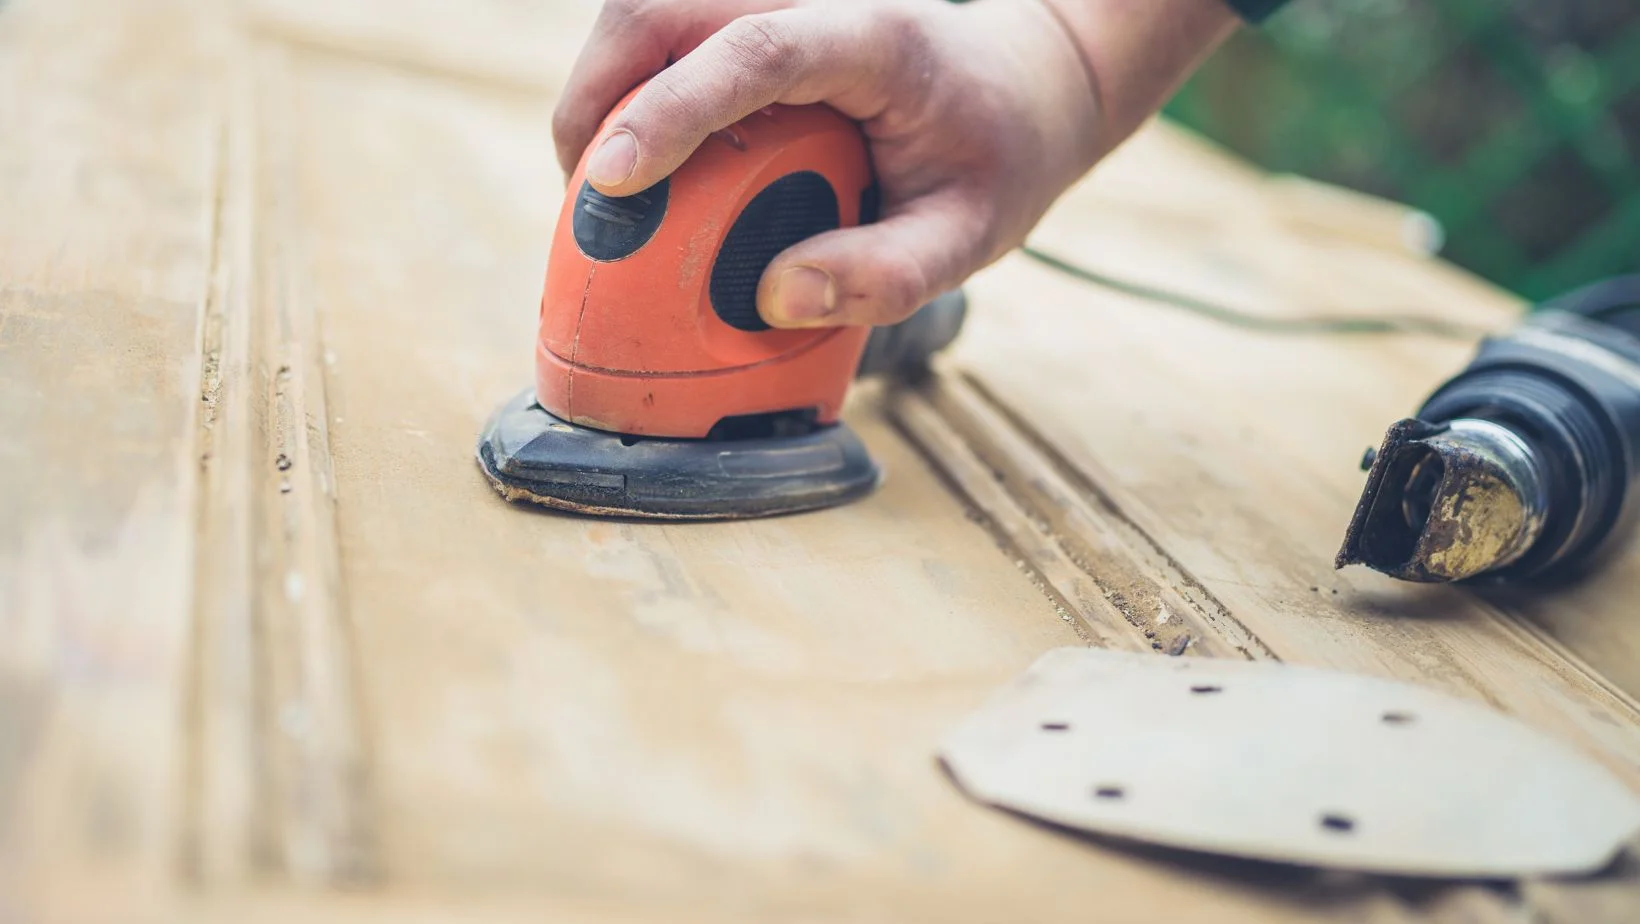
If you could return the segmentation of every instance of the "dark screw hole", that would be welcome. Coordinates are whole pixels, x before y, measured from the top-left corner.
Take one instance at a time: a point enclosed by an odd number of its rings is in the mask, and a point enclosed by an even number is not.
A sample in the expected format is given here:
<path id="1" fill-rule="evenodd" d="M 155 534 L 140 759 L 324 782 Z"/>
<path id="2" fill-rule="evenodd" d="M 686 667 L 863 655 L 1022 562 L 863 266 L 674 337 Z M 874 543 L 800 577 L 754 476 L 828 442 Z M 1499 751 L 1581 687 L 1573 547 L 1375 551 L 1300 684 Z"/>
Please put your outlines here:
<path id="1" fill-rule="evenodd" d="M 1411 724 L 1415 718 L 1412 714 L 1404 712 L 1392 711 L 1384 713 L 1380 718 L 1385 724 L 1399 725 Z"/>
<path id="2" fill-rule="evenodd" d="M 1062 722 L 1045 722 L 1040 725 L 1042 731 L 1059 732 L 1069 730 L 1069 724 Z"/>
<path id="3" fill-rule="evenodd" d="M 1102 800 L 1118 800 L 1124 798 L 1125 792 L 1123 787 L 1115 785 L 1102 785 L 1095 788 L 1094 793 L 1095 797 Z"/>
<path id="4" fill-rule="evenodd" d="M 1222 687 L 1218 685 L 1194 685 L 1190 687 L 1190 691 L 1195 694 L 1210 694 L 1217 693 L 1222 691 Z"/>
<path id="5" fill-rule="evenodd" d="M 635 445 L 641 441 L 639 437 L 631 436 L 622 436 L 619 441 L 623 446 L 630 447 Z"/>
<path id="6" fill-rule="evenodd" d="M 1320 821 L 1321 827 L 1329 831 L 1340 833 L 1348 833 L 1354 830 L 1355 824 L 1354 820 L 1345 815 L 1330 813 L 1321 816 Z"/>

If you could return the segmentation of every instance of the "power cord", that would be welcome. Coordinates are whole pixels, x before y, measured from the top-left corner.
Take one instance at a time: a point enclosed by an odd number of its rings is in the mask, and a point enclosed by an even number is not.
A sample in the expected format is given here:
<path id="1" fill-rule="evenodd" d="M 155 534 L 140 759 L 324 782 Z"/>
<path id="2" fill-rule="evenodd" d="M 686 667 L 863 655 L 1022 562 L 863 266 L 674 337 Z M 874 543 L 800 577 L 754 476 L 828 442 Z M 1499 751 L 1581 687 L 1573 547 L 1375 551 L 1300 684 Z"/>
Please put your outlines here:
<path id="1" fill-rule="evenodd" d="M 1269 317 L 1251 313 L 1191 296 L 1107 275 L 1068 261 L 1028 244 L 1019 247 L 1022 253 L 1036 262 L 1084 282 L 1150 301 L 1171 306 L 1233 327 L 1279 334 L 1417 334 L 1459 340 L 1476 340 L 1492 332 L 1482 327 L 1411 315 Z"/>

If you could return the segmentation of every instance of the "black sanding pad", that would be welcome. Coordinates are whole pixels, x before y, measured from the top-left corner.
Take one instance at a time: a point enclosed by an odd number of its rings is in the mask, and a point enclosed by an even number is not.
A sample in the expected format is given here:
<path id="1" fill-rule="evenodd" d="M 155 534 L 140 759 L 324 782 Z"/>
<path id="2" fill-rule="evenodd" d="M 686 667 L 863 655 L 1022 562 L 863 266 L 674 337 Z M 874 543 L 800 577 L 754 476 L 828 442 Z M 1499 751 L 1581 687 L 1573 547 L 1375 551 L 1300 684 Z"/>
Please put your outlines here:
<path id="1" fill-rule="evenodd" d="M 499 408 L 481 435 L 477 453 L 480 466 L 502 497 L 585 514 L 680 519 L 732 519 L 758 517 L 822 508 L 870 494 L 880 479 L 880 471 L 856 435 L 844 425 L 823 426 L 799 435 L 728 440 L 718 439 L 693 440 L 636 438 L 575 425 L 553 416 L 538 405 L 529 389 Z"/>

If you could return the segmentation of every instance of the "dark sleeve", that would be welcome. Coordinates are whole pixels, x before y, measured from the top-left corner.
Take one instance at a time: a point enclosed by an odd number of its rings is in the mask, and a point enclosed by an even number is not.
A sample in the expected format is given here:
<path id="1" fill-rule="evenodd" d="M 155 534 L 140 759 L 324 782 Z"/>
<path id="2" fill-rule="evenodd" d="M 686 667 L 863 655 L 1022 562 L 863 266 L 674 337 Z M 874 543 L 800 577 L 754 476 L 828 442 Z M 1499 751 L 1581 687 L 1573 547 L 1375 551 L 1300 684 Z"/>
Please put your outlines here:
<path id="1" fill-rule="evenodd" d="M 1229 6 L 1248 22 L 1255 23 L 1261 22 L 1278 9 L 1285 4 L 1286 0 L 1226 0 Z"/>

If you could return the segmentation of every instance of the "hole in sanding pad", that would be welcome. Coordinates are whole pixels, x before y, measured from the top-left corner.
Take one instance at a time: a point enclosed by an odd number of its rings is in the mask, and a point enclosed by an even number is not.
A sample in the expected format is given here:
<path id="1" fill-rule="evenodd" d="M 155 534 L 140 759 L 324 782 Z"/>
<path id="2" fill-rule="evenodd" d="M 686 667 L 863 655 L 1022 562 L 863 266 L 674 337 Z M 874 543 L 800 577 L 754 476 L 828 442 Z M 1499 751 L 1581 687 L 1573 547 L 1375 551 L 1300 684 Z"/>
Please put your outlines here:
<path id="1" fill-rule="evenodd" d="M 1416 718 L 1410 713 L 1395 711 L 1390 711 L 1384 713 L 1381 717 L 1381 721 L 1386 724 L 1397 725 L 1404 725 L 1412 723 Z"/>
<path id="2" fill-rule="evenodd" d="M 1223 688 L 1217 685 L 1193 685 L 1190 689 L 1191 693 L 1196 694 L 1213 694 L 1221 692 Z"/>
<path id="3" fill-rule="evenodd" d="M 1061 732 L 1069 729 L 1069 724 L 1062 722 L 1045 722 L 1040 725 L 1041 730 L 1052 732 Z"/>
<path id="4" fill-rule="evenodd" d="M 1110 801 L 1114 801 L 1122 799 L 1125 795 L 1125 789 L 1120 786 L 1107 784 L 1096 787 L 1094 791 L 1095 797 L 1101 800 Z"/>
<path id="5" fill-rule="evenodd" d="M 1337 833 L 1351 833 L 1355 827 L 1355 821 L 1347 816 L 1335 813 L 1329 813 L 1321 816 L 1320 825 L 1323 829 Z"/>

